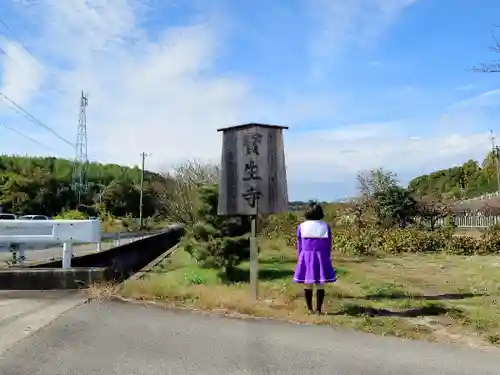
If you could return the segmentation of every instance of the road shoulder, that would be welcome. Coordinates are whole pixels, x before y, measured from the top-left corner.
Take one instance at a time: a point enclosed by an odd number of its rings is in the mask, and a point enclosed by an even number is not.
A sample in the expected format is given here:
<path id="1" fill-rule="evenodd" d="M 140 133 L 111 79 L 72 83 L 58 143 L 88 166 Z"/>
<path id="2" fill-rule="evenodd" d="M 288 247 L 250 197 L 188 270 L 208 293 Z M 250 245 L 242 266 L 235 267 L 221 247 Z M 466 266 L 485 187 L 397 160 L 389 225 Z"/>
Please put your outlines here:
<path id="1" fill-rule="evenodd" d="M 49 324 L 67 311 L 87 301 L 87 297 L 83 293 L 76 291 L 0 291 L 0 356 L 18 342 L 28 337 L 38 330 Z"/>

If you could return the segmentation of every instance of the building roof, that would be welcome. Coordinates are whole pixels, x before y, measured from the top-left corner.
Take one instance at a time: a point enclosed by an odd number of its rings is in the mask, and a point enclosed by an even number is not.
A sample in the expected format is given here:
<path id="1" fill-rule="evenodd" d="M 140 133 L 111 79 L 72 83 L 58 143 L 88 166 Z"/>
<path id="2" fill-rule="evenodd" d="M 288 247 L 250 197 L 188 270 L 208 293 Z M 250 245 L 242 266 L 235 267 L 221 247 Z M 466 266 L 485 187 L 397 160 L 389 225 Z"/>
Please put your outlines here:
<path id="1" fill-rule="evenodd" d="M 256 123 L 246 123 L 248 124 L 244 124 L 233 126 L 222 128 L 217 129 L 218 132 L 222 131 L 235 130 L 242 130 L 247 128 L 256 127 L 268 128 L 279 129 L 288 129 L 288 127 L 287 126 L 275 125 Z"/>
<path id="2" fill-rule="evenodd" d="M 452 209 L 459 211 L 461 210 L 480 211 L 494 207 L 500 207 L 500 199 L 497 197 L 493 198 L 487 199 L 473 199 L 456 202 L 456 203 L 452 205 Z"/>

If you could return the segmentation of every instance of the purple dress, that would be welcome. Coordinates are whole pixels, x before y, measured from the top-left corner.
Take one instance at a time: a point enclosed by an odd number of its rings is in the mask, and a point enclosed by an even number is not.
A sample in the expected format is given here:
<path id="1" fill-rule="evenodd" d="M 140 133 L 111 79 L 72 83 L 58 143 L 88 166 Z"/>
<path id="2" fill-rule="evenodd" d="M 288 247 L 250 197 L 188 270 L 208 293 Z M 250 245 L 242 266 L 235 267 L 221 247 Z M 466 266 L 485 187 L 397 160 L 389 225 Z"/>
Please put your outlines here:
<path id="1" fill-rule="evenodd" d="M 334 282 L 336 281 L 336 274 L 330 258 L 332 243 L 332 233 L 330 227 L 326 222 L 319 220 L 308 220 L 299 225 L 297 231 L 297 238 L 298 258 L 293 280 L 295 282 L 309 284 L 320 284 Z"/>

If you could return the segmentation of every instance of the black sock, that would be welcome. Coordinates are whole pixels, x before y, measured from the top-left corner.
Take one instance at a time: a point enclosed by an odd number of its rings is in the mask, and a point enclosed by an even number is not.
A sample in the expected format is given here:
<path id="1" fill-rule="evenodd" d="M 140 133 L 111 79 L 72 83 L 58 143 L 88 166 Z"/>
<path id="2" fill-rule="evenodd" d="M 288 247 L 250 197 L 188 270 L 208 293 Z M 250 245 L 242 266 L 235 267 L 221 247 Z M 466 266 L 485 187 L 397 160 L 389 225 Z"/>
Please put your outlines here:
<path id="1" fill-rule="evenodd" d="M 317 303 L 317 307 L 316 311 L 319 313 L 321 313 L 322 309 L 322 307 L 325 295 L 325 290 L 323 289 L 317 289 L 316 293 Z"/>
<path id="2" fill-rule="evenodd" d="M 304 293 L 306 302 L 306 305 L 309 311 L 312 311 L 313 309 L 312 302 L 313 294 L 313 290 L 311 289 L 304 289 Z"/>

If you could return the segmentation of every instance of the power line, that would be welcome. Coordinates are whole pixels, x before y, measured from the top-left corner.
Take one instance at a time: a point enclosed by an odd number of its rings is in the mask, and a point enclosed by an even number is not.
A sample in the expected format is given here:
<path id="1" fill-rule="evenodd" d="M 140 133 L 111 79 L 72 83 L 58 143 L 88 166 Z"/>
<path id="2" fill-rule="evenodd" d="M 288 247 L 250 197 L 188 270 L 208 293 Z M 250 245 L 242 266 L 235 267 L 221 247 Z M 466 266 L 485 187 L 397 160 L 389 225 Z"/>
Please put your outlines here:
<path id="1" fill-rule="evenodd" d="M 0 96 L 2 97 L 13 105 L 19 110 L 22 112 L 24 117 L 25 117 L 36 125 L 45 129 L 50 132 L 59 139 L 66 143 L 72 147 L 74 147 L 74 144 L 60 135 L 53 129 L 45 124 L 34 116 L 13 100 L 8 97 L 8 96 L 1 92 L 0 91 Z"/>
<path id="2" fill-rule="evenodd" d="M 53 76 L 57 82 L 57 77 L 51 72 L 43 62 L 39 59 L 24 45 L 22 43 L 16 36 L 10 27 L 0 18 L 0 23 L 6 28 L 15 43 L 12 44 L 15 48 L 19 50 L 22 48 L 25 52 L 29 54 L 34 61 L 41 67 L 46 70 L 49 75 Z M 0 47 L 0 53 L 4 54 L 8 58 L 15 63 L 15 59 L 7 53 L 8 52 Z M 54 93 L 49 89 L 42 83 L 39 87 L 45 89 L 47 93 L 52 94 Z M 21 48 L 18 47 L 21 46 Z"/>
<path id="3" fill-rule="evenodd" d="M 32 53 L 30 52 L 28 48 L 21 43 L 19 38 L 16 37 L 16 36 L 10 27 L 0 18 L 0 24 L 2 24 L 9 33 L 14 41 L 24 49 L 41 67 L 45 69 L 49 72 L 48 68 Z M 6 55 L 5 51 L 3 51 Z"/>
<path id="4" fill-rule="evenodd" d="M 1 53 L 7 57 L 7 58 L 15 63 L 17 61 L 11 55 L 4 50 L 5 49 L 0 48 L 0 53 Z M 52 93 L 43 83 L 40 83 L 39 86 L 39 88 L 47 90 L 45 92 L 49 94 L 53 94 Z M 47 73 L 51 74 L 50 72 Z"/>
<path id="5" fill-rule="evenodd" d="M 23 116 L 37 125 L 47 130 L 64 142 L 74 147 L 73 143 L 72 143 L 60 135 L 50 127 L 46 125 L 35 117 L 6 95 L 0 92 L 0 95 L 12 104 L 21 111 Z M 24 46 L 16 36 L 10 27 L 0 17 L 0 24 L 2 24 L 12 37 L 15 42 L 14 47 L 18 48 L 17 44 L 21 46 L 36 62 L 50 74 L 50 72 L 46 66 L 25 46 Z M 0 51 L 6 56 L 13 61 L 15 61 L 5 50 L 1 49 Z M 44 87 L 42 83 L 41 87 Z M 20 112 L 16 110 L 16 112 Z"/>
<path id="6" fill-rule="evenodd" d="M 55 153 L 62 156 L 62 154 L 48 146 L 25 134 L 21 132 L 10 126 L 4 124 L 0 124 L 0 126 L 1 126 L 15 133 L 20 136 L 24 137 L 26 139 Z"/>

